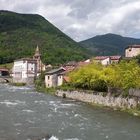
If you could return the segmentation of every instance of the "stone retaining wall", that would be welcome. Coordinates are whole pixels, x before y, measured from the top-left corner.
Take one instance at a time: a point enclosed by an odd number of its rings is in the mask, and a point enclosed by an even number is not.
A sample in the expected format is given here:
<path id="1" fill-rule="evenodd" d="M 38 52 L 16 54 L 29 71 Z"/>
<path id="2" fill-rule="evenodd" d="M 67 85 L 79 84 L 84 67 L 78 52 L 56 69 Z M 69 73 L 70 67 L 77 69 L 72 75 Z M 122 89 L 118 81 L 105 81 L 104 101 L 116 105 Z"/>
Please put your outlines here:
<path id="1" fill-rule="evenodd" d="M 108 96 L 104 97 L 101 95 L 96 95 L 83 92 L 75 91 L 67 91 L 57 90 L 56 95 L 57 96 L 62 97 L 66 96 L 66 98 L 70 98 L 76 100 L 77 100 L 88 103 L 93 103 L 105 106 L 120 108 L 126 108 L 124 109 L 128 108 L 127 109 L 135 108 L 140 104 L 140 100 L 137 98 L 128 98 L 116 97 L 112 97 Z"/>

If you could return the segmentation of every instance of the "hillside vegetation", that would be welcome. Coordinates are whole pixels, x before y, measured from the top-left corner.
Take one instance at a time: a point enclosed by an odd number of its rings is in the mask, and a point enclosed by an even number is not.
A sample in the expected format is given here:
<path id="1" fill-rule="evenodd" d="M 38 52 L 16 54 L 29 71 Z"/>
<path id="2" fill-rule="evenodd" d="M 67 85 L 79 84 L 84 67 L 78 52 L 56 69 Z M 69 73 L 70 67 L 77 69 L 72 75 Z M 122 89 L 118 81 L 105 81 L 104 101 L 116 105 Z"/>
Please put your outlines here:
<path id="1" fill-rule="evenodd" d="M 92 53 L 94 54 L 92 55 L 124 55 L 125 49 L 128 45 L 136 44 L 140 44 L 140 39 L 136 39 L 128 37 L 124 37 L 119 35 L 113 34 L 110 33 L 110 34 L 101 35 L 97 36 L 94 37 L 80 42 L 80 43 L 83 47 L 88 49 Z"/>
<path id="2" fill-rule="evenodd" d="M 138 75 L 139 75 L 140 71 L 140 66 L 137 62 L 137 60 L 133 60 L 129 61 L 122 61 L 118 64 L 113 64 L 106 67 L 102 66 L 101 64 L 97 64 L 93 63 L 89 65 L 76 70 L 70 73 L 71 84 L 72 86 L 77 88 L 88 89 L 98 91 L 107 91 L 108 88 L 116 88 L 121 89 L 125 91 L 127 91 L 131 88 L 140 88 L 140 79 Z"/>
<path id="3" fill-rule="evenodd" d="M 58 64 L 73 60 L 81 60 L 86 58 L 90 56 L 86 50 L 86 49 L 80 47 L 79 44 L 74 41 L 66 35 L 63 33 L 49 22 L 46 19 L 39 15 L 25 14 L 20 14 L 12 12 L 6 11 L 0 11 L 0 64 L 12 62 L 13 60 L 18 59 L 24 57 L 32 57 L 34 53 L 36 46 L 38 45 L 40 49 L 42 56 L 43 62 L 46 63 L 54 64 Z"/>

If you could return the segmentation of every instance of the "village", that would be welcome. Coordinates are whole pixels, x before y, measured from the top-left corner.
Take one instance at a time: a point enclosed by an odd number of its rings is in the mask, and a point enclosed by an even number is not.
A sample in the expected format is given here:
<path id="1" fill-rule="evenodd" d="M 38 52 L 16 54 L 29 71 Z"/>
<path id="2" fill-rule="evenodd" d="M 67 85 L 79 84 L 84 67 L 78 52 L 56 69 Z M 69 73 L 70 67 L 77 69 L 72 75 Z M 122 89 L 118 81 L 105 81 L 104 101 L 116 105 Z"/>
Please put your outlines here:
<path id="1" fill-rule="evenodd" d="M 23 83 L 29 85 L 35 84 L 34 83 L 35 79 L 43 72 L 45 72 L 45 84 L 46 88 L 48 88 L 60 86 L 65 82 L 68 83 L 70 80 L 68 74 L 70 72 L 78 68 L 89 64 L 93 62 L 97 63 L 101 63 L 104 67 L 105 66 L 115 63 L 119 63 L 122 60 L 129 60 L 134 57 L 140 54 L 140 45 L 129 45 L 125 50 L 125 57 L 123 56 L 118 55 L 114 56 L 98 56 L 94 57 L 91 59 L 86 59 L 88 60 L 78 62 L 72 61 L 62 65 L 63 66 L 56 68 L 58 69 L 53 69 L 53 66 L 49 65 L 44 65 L 41 59 L 41 54 L 37 45 L 35 52 L 35 53 L 33 56 L 33 58 L 24 58 L 17 60 L 14 61 L 12 70 L 11 70 L 4 68 L 0 68 L 0 74 L 1 82 L 2 82 Z M 11 80 L 8 79 L 9 75 Z"/>

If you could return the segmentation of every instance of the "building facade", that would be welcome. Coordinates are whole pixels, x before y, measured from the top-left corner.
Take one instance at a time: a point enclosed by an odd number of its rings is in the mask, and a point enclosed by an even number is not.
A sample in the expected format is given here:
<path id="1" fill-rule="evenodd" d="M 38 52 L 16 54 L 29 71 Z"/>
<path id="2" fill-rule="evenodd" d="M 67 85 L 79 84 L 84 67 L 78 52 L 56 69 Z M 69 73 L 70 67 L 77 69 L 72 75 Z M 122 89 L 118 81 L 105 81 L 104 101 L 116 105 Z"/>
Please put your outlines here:
<path id="1" fill-rule="evenodd" d="M 129 45 L 125 50 L 125 57 L 134 57 L 140 54 L 140 45 Z"/>
<path id="2" fill-rule="evenodd" d="M 93 62 L 100 63 L 105 66 L 115 63 L 119 63 L 119 61 L 120 61 L 122 57 L 120 56 L 96 56 L 93 60 Z"/>
<path id="3" fill-rule="evenodd" d="M 35 77 L 36 79 L 37 73 L 37 64 L 36 60 L 32 59 L 24 58 L 23 59 L 17 60 L 14 61 L 13 72 L 13 82 L 16 83 L 20 83 L 33 84 L 34 82 Z"/>
<path id="4" fill-rule="evenodd" d="M 46 88 L 54 87 L 59 86 L 61 86 L 63 83 L 63 72 L 66 70 L 64 68 L 60 68 L 58 69 L 54 69 L 50 71 L 45 74 L 45 82 Z"/>
<path id="5" fill-rule="evenodd" d="M 109 56 L 98 56 L 96 57 L 95 57 L 93 61 L 97 63 L 100 63 L 105 66 L 111 64 L 111 60 Z"/>

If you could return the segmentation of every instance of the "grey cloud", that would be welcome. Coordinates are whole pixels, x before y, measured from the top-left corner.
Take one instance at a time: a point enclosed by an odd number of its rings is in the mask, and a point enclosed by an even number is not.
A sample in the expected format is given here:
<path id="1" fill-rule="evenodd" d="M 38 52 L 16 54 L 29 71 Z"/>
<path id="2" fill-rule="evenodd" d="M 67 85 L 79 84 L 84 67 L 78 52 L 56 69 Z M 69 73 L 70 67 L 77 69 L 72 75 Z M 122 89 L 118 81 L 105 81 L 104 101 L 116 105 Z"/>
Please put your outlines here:
<path id="1" fill-rule="evenodd" d="M 135 11 L 134 11 L 125 17 L 122 22 L 121 22 L 114 28 L 114 32 L 119 33 L 123 35 L 126 35 L 131 37 L 135 36 L 133 37 L 139 37 L 140 33 L 140 25 L 139 27 L 140 23 L 140 16 L 139 12 L 140 14 L 140 9 Z"/>
<path id="2" fill-rule="evenodd" d="M 140 29 L 139 24 L 140 26 L 140 18 L 139 14 L 140 10 L 140 1 L 138 0 L 85 0 L 31 0 L 12 0 L 0 0 L 0 9 L 13 10 L 11 11 L 26 13 L 37 13 L 43 16 L 64 32 L 74 39 L 78 41 L 81 40 L 91 37 L 98 34 L 102 34 L 110 32 L 115 33 L 121 34 L 125 36 L 138 37 L 139 35 Z"/>

